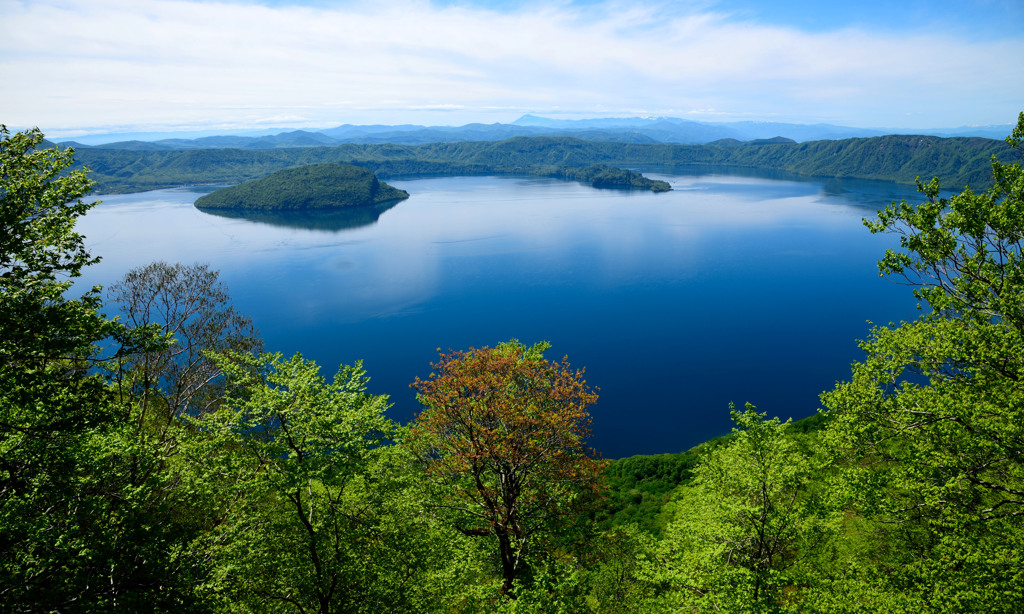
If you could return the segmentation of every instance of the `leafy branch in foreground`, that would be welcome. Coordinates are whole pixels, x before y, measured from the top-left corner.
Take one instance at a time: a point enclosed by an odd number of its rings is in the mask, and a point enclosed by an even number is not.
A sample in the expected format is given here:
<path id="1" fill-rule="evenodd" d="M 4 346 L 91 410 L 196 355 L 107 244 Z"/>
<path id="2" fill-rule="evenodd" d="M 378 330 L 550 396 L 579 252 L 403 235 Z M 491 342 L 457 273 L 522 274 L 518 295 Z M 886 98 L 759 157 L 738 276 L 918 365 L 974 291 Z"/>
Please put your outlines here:
<path id="1" fill-rule="evenodd" d="M 114 326 L 99 314 L 100 299 L 97 287 L 70 299 L 72 280 L 96 260 L 85 251 L 83 237 L 74 230 L 75 221 L 94 205 L 80 200 L 92 188 L 83 171 L 64 172 L 72 163 L 72 151 L 42 148 L 43 136 L 37 129 L 12 135 L 0 124 L 0 578 L 0 602 L 35 604 L 44 609 L 62 609 L 89 592 L 90 576 L 99 571 L 90 557 L 78 555 L 102 547 L 94 535 L 96 506 L 102 506 L 88 470 L 90 456 L 95 453 L 90 436 L 109 427 L 113 420 L 109 395 L 102 379 L 89 371 L 94 362 L 93 344 L 111 334 Z"/>
<path id="2" fill-rule="evenodd" d="M 384 416 L 388 397 L 366 393 L 366 374 L 360 365 L 342 366 L 330 382 L 321 375 L 318 365 L 297 355 L 285 360 L 280 354 L 233 354 L 211 356 L 227 375 L 227 397 L 219 408 L 190 420 L 198 431 L 182 447 L 191 468 L 191 488 L 223 506 L 223 522 L 191 546 L 213 562 L 211 581 L 216 592 L 255 611 L 368 612 L 402 609 L 404 597 L 414 591 L 401 587 L 402 556 L 413 557 L 416 534 L 391 527 L 397 479 L 378 467 L 398 426 Z"/>
<path id="3" fill-rule="evenodd" d="M 868 358 L 854 366 L 853 378 L 822 397 L 834 421 L 829 431 L 834 448 L 852 460 L 847 469 L 852 498 L 861 512 L 877 522 L 878 544 L 900 540 L 908 546 L 884 562 L 893 591 L 913 596 L 937 611 L 1013 611 L 1024 599 L 1024 396 L 1024 173 L 1019 162 L 1004 164 L 992 158 L 993 187 L 979 194 L 968 189 L 949 198 L 940 197 L 938 180 L 919 187 L 928 199 L 916 207 L 904 202 L 893 204 L 866 225 L 874 232 L 894 232 L 900 237 L 901 250 L 889 250 L 879 264 L 880 273 L 899 276 L 916 286 L 913 294 L 931 309 L 914 321 L 873 329 L 871 338 L 862 344 Z M 1024 137 L 1024 112 L 1008 142 L 1019 151 Z M 944 605 L 940 608 L 934 600 L 941 593 Z"/>

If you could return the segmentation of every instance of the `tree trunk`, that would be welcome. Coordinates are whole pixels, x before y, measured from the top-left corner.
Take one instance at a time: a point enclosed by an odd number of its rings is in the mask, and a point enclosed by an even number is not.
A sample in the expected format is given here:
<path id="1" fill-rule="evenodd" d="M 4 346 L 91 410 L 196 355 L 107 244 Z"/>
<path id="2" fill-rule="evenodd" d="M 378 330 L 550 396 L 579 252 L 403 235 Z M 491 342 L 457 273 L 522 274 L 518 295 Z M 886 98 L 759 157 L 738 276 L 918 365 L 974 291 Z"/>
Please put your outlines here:
<path id="1" fill-rule="evenodd" d="M 499 545 L 502 567 L 503 582 L 502 587 L 502 594 L 513 596 L 509 594 L 514 582 L 516 572 L 515 559 L 515 555 L 507 530 L 497 530 L 496 534 L 499 540 Z"/>

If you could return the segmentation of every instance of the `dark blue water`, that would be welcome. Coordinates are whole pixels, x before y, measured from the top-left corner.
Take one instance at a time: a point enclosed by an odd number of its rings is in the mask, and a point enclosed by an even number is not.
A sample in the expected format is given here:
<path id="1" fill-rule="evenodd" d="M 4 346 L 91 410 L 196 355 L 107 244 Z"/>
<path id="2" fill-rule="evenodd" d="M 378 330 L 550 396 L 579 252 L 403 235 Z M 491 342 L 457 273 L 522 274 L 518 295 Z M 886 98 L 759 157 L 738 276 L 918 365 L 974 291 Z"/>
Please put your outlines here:
<path id="1" fill-rule="evenodd" d="M 410 383 L 415 376 L 427 377 L 438 348 L 464 349 L 517 338 L 528 344 L 543 339 L 554 344 L 548 354 L 587 368 L 587 380 L 601 392 L 593 414 L 594 445 L 607 457 L 680 451 L 729 430 L 728 402 L 751 402 L 771 415 L 799 418 L 817 411 L 819 393 L 848 376 L 850 363 L 862 357 L 855 340 L 868 334 L 867 320 L 883 323 L 916 316 L 910 290 L 878 277 L 875 262 L 895 238 L 870 235 L 860 221 L 891 200 L 916 196 L 912 188 L 877 182 L 789 180 L 706 174 L 665 176 L 675 191 L 659 194 L 602 190 L 556 180 L 497 177 L 433 178 L 390 182 L 413 195 L 396 206 L 352 218 L 304 216 L 250 220 L 209 215 L 191 207 L 198 193 L 174 190 L 106 197 L 79 225 L 93 253 L 104 259 L 88 273 L 86 283 L 110 284 L 131 268 L 155 260 L 209 263 L 221 272 L 239 310 L 253 317 L 270 350 L 304 354 L 332 374 L 338 365 L 362 359 L 372 379 L 370 391 L 392 395 L 392 418 L 407 422 L 418 409 Z"/>

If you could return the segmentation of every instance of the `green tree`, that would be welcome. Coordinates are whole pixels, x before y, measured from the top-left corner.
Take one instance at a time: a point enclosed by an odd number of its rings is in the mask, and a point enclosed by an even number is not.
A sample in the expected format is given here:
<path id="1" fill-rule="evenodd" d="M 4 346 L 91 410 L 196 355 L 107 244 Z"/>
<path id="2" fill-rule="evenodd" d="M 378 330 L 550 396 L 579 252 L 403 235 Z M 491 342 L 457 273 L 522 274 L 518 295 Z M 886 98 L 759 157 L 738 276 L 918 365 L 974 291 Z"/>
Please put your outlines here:
<path id="1" fill-rule="evenodd" d="M 587 385 L 581 370 L 572 370 L 567 361 L 549 362 L 542 355 L 548 344 L 540 343 L 528 348 L 516 340 L 501 345 L 442 354 L 430 378 L 413 382 L 423 409 L 411 427 L 408 443 L 424 464 L 427 478 L 435 488 L 433 510 L 466 536 L 493 537 L 500 560 L 503 593 L 508 595 L 545 538 L 568 532 L 574 523 L 585 519 L 596 499 L 603 465 L 583 443 L 589 432 L 590 417 L 587 409 L 598 397 Z"/>
<path id="2" fill-rule="evenodd" d="M 847 456 L 847 483 L 855 510 L 871 521 L 877 544 L 899 544 L 881 550 L 876 562 L 882 574 L 876 592 L 911 596 L 909 609 L 936 611 L 1018 611 L 1024 600 L 1024 371 L 1024 173 L 1019 162 L 1005 164 L 992 157 L 993 187 L 982 194 L 966 190 L 949 198 L 941 197 L 938 180 L 918 186 L 928 199 L 916 206 L 895 202 L 866 225 L 874 232 L 892 232 L 900 237 L 900 250 L 889 250 L 879 264 L 880 273 L 898 276 L 915 286 L 914 296 L 929 309 L 915 321 L 875 328 L 863 346 L 867 358 L 854 366 L 852 379 L 822 397 L 832 421 L 829 431 L 835 449 Z M 1018 151 L 1024 139 L 1024 112 L 1008 141 Z"/>
<path id="3" fill-rule="evenodd" d="M 5 126 L 0 126 L 0 578 L 0 601 L 26 608 L 53 609 L 66 607 L 98 589 L 90 576 L 95 571 L 94 550 L 95 507 L 103 502 L 86 460 L 98 453 L 91 437 L 110 425 L 113 417 L 104 380 L 93 372 L 93 344 L 111 334 L 115 328 L 98 313 L 100 298 L 96 287 L 72 299 L 72 282 L 93 259 L 85 250 L 82 236 L 74 231 L 75 221 L 94 204 L 81 201 L 92 185 L 82 171 L 62 172 L 72 164 L 73 151 L 46 147 L 38 129 L 11 135 Z"/>
<path id="4" fill-rule="evenodd" d="M 196 589 L 207 579 L 210 568 L 205 559 L 190 551 L 189 544 L 203 533 L 214 529 L 219 521 L 216 512 L 222 501 L 197 496 L 194 480 L 188 479 L 194 468 L 184 461 L 179 449 L 197 434 L 186 418 L 209 412 L 224 396 L 223 375 L 207 352 L 233 350 L 252 351 L 262 346 L 248 319 L 235 312 L 216 272 L 203 265 L 171 265 L 159 262 L 131 270 L 107 291 L 113 305 L 118 306 L 124 327 L 122 338 L 132 340 L 133 348 L 121 348 L 105 365 L 116 411 L 117 423 L 102 436 L 102 454 L 92 460 L 108 500 L 105 508 L 97 511 L 97 522 L 105 528 L 103 535 L 104 584 L 110 587 L 110 602 L 119 606 L 198 611 L 210 605 Z"/>
<path id="5" fill-rule="evenodd" d="M 799 565 L 827 543 L 835 521 L 811 486 L 820 469 L 786 432 L 789 422 L 781 423 L 776 419 L 766 420 L 749 403 L 745 411 L 730 410 L 736 425 L 734 439 L 708 453 L 696 470 L 691 485 L 683 487 L 675 508 L 675 520 L 667 527 L 656 556 L 648 561 L 646 577 L 662 590 L 662 605 L 697 612 L 771 612 L 783 609 L 788 588 L 790 601 L 796 599 L 792 591 L 804 571 Z"/>
<path id="6" fill-rule="evenodd" d="M 216 359 L 228 376 L 228 396 L 222 407 L 192 420 L 199 432 L 185 443 L 184 457 L 193 469 L 190 488 L 221 513 L 216 528 L 194 544 L 194 549 L 214 560 L 214 572 L 206 591 L 229 601 L 233 609 L 257 612 L 371 612 L 413 610 L 428 598 L 429 583 L 422 576 L 438 556 L 424 555 L 433 547 L 428 529 L 405 519 L 417 505 L 407 497 L 406 469 L 391 443 L 399 427 L 384 416 L 388 398 L 364 392 L 367 379 L 360 365 L 342 367 L 330 383 L 319 372 L 319 367 L 298 355 L 286 360 L 276 353 L 257 356 L 237 354 Z"/>
<path id="7" fill-rule="evenodd" d="M 79 290 L 71 285 L 85 267 L 97 261 L 85 251 L 83 237 L 74 231 L 75 221 L 94 205 L 81 201 L 91 186 L 83 171 L 65 172 L 72 162 L 72 151 L 47 147 L 38 130 L 12 135 L 0 126 L 0 378 L 0 576 L 0 604 L 18 611 L 92 611 L 156 609 L 200 611 L 200 604 L 191 598 L 193 581 L 203 567 L 178 555 L 194 534 L 181 503 L 188 495 L 177 489 L 175 472 L 167 470 L 168 451 L 146 444 L 131 402 L 119 402 L 101 367 L 105 362 L 95 343 L 112 336 L 116 343 L 115 363 L 162 346 L 156 327 L 144 326 L 131 330 L 100 315 L 100 288 L 87 289 L 77 298 L 70 298 Z"/>
<path id="8" fill-rule="evenodd" d="M 625 614 L 650 611 L 646 608 L 654 594 L 654 586 L 644 578 L 645 563 L 655 552 L 655 539 L 635 524 L 627 524 L 602 532 L 590 542 L 592 556 L 587 562 L 587 580 L 589 591 L 587 601 L 591 611 L 603 614 Z"/>

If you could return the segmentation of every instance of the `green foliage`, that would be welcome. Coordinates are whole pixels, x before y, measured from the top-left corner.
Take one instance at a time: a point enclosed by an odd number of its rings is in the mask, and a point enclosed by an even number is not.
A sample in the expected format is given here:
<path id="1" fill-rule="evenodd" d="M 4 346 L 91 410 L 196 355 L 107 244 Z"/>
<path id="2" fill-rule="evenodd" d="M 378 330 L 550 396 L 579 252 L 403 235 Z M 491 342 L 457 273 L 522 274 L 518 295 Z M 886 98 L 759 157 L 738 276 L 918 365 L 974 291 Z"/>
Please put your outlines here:
<path id="1" fill-rule="evenodd" d="M 252 611 L 372 612 L 409 607 L 408 575 L 416 572 L 423 537 L 398 523 L 402 486 L 400 476 L 391 475 L 388 442 L 397 435 L 397 426 L 384 416 L 387 398 L 365 393 L 366 376 L 360 365 L 342 367 L 330 383 L 319 374 L 319 367 L 297 355 L 285 361 L 279 354 L 257 356 L 234 354 L 215 358 L 229 378 L 229 395 L 220 409 L 192 420 L 198 430 L 185 451 L 198 489 L 209 476 L 220 476 L 207 496 L 223 505 L 223 521 L 195 546 L 214 562 L 211 590 Z"/>
<path id="2" fill-rule="evenodd" d="M 625 525 L 600 533 L 591 543 L 593 556 L 588 566 L 589 572 L 586 579 L 589 588 L 588 605 L 593 612 L 603 614 L 623 614 L 648 611 L 645 606 L 654 595 L 654 587 L 642 578 L 644 561 L 654 554 L 655 541 L 649 534 L 634 525 Z"/>
<path id="3" fill-rule="evenodd" d="M 73 231 L 75 220 L 92 206 L 79 200 L 91 186 L 82 172 L 61 173 L 71 164 L 71 152 L 39 148 L 43 137 L 36 131 L 10 137 L 4 128 L 0 154 L 0 191 L 4 229 L 0 236 L 0 414 L 0 466 L 0 601 L 16 611 L 205 610 L 193 591 L 194 580 L 202 577 L 203 566 L 182 553 L 202 524 L 192 519 L 189 492 L 181 490 L 173 452 L 183 434 L 182 423 L 167 419 L 154 426 L 119 377 L 106 381 L 95 343 L 112 335 L 119 346 L 110 364 L 130 364 L 138 354 L 164 351 L 168 340 L 156 327 L 143 325 L 130 329 L 101 316 L 98 287 L 73 300 L 71 282 L 93 259 L 84 251 L 82 237 Z"/>
<path id="4" fill-rule="evenodd" d="M 158 262 L 131 271 L 108 292 L 126 319 L 121 341 L 130 340 L 136 347 L 124 347 L 103 364 L 113 396 L 115 423 L 106 431 L 93 437 L 96 449 L 80 461 L 102 487 L 103 505 L 93 509 L 97 536 L 104 548 L 95 550 L 94 558 L 104 573 L 103 592 L 88 596 L 87 606 L 102 610 L 109 608 L 204 611 L 212 605 L 196 588 L 206 580 L 210 565 L 189 551 L 193 540 L 216 525 L 215 515 L 185 478 L 190 468 L 183 465 L 180 451 L 194 434 L 183 417 L 206 413 L 217 404 L 224 392 L 219 370 L 203 353 L 210 350 L 250 349 L 261 345 L 247 319 L 235 313 L 217 276 L 204 265 L 181 266 Z"/>
<path id="5" fill-rule="evenodd" d="M 660 586 L 662 606 L 702 611 L 757 612 L 780 611 L 794 596 L 791 589 L 806 572 L 801 563 L 829 540 L 836 522 L 811 485 L 821 471 L 808 455 L 799 450 L 778 419 L 767 420 L 748 404 L 745 412 L 731 411 L 737 427 L 733 440 L 709 452 L 698 467 L 691 485 L 682 489 L 675 507 L 675 520 L 666 530 L 655 557 L 645 566 L 647 580 Z"/>
<path id="6" fill-rule="evenodd" d="M 857 511 L 873 522 L 877 541 L 902 545 L 877 563 L 884 571 L 875 589 L 886 594 L 903 593 L 933 611 L 1015 611 L 1024 600 L 1024 464 L 1024 263 L 1021 259 L 1024 236 L 1024 174 L 1019 163 L 1004 164 L 992 158 L 993 187 L 980 194 L 967 189 L 948 199 L 939 197 L 938 180 L 919 187 L 928 200 L 915 208 L 907 203 L 893 204 L 867 225 L 874 232 L 893 232 L 900 236 L 901 251 L 890 250 L 879 264 L 881 273 L 901 276 L 916 286 L 914 295 L 931 309 L 915 321 L 875 328 L 863 346 L 868 358 L 854 366 L 852 380 L 822 396 L 832 418 L 828 435 L 838 453 L 848 458 L 846 487 Z M 1023 113 L 1009 142 L 1019 148 L 1024 126 Z"/>
<path id="7" fill-rule="evenodd" d="M 39 149 L 44 137 L 36 130 L 12 135 L 0 125 L 0 416 L 0 578 L 0 601 L 47 609 L 64 607 L 90 590 L 90 576 L 97 571 L 91 554 L 103 545 L 95 540 L 101 487 L 84 468 L 85 460 L 98 452 L 90 436 L 110 426 L 112 418 L 108 394 L 101 379 L 90 372 L 93 344 L 114 331 L 99 313 L 99 295 L 95 288 L 78 298 L 66 298 L 71 292 L 71 280 L 95 260 L 86 253 L 81 235 L 74 232 L 74 222 L 92 206 L 80 200 L 92 187 L 83 172 L 62 173 L 72 162 L 71 150 Z"/>
<path id="8" fill-rule="evenodd" d="M 679 167 L 724 166 L 769 169 L 810 176 L 866 178 L 912 183 L 917 175 L 938 174 L 946 184 L 983 186 L 990 182 L 989 158 L 1012 155 L 1012 150 L 1000 141 L 977 138 L 893 136 L 798 143 L 764 143 L 689 145 L 647 144 L 587 141 L 568 137 L 519 137 L 497 142 L 432 143 L 418 146 L 384 144 L 266 150 L 212 149 L 181 151 L 142 151 L 89 148 L 78 153 L 79 161 L 89 166 L 102 191 L 136 191 L 183 185 L 236 183 L 265 176 L 281 169 L 312 164 L 337 163 L 361 166 L 384 178 L 403 175 L 559 174 L 594 165 Z M 618 175 L 613 182 L 620 185 L 626 180 Z M 615 176 L 629 171 L 613 170 Z"/>
<path id="9" fill-rule="evenodd" d="M 271 210 L 325 210 L 350 207 L 363 207 L 406 198 L 409 194 L 379 181 L 373 173 L 355 166 L 329 163 L 304 166 L 277 171 L 265 177 L 215 191 L 199 198 L 195 204 L 198 208 L 215 209 Z"/>
<path id="10" fill-rule="evenodd" d="M 1007 156 L 1012 154 L 1004 143 L 990 139 L 961 137 L 947 138 L 925 136 L 891 135 L 879 137 L 783 144 L 745 145 L 732 149 L 731 164 L 761 168 L 772 168 L 810 176 L 845 177 L 888 180 L 903 183 L 913 183 L 915 177 L 928 174 L 940 176 L 946 184 L 961 186 L 968 184 L 985 185 L 990 181 L 988 162 L 993 155 Z"/>
<path id="11" fill-rule="evenodd" d="M 611 461 L 605 471 L 605 482 L 608 488 L 608 502 L 605 516 L 600 521 L 600 525 L 607 530 L 634 524 L 659 538 L 672 514 L 673 498 L 676 488 L 686 485 L 691 481 L 694 469 L 707 453 L 730 442 L 735 438 L 735 434 L 729 434 L 706 441 L 685 452 L 659 455 L 639 455 Z M 801 450 L 810 451 L 819 444 L 804 436 L 820 432 L 828 422 L 827 414 L 820 413 L 795 421 L 786 423 L 786 433 Z"/>
<path id="12" fill-rule="evenodd" d="M 656 455 L 640 455 L 611 461 L 605 472 L 605 481 L 609 491 L 608 516 L 601 524 L 606 528 L 621 527 L 634 523 L 654 535 L 660 535 L 663 528 L 661 511 L 670 500 L 676 488 L 689 482 L 701 456 L 694 451 L 681 453 Z"/>
<path id="13" fill-rule="evenodd" d="M 1022 167 L 991 157 L 992 188 L 941 199 L 938 179 L 920 186 L 926 202 L 893 204 L 866 225 L 901 238 L 879 263 L 881 273 L 908 280 L 925 312 L 915 321 L 874 328 L 850 379 L 822 397 L 828 411 L 796 423 L 767 420 L 752 407 L 732 413 L 737 429 L 682 454 L 630 457 L 606 466 L 585 445 L 594 393 L 569 363 L 545 360 L 546 343 L 527 347 L 517 341 L 442 355 L 429 380 L 414 382 L 424 408 L 408 431 L 386 418 L 387 398 L 368 394 L 362 365 L 343 366 L 331 382 L 299 355 L 264 354 L 250 322 L 231 308 L 226 291 L 209 267 L 155 264 L 131 271 L 110 292 L 126 323 L 105 320 L 97 287 L 76 298 L 70 282 L 93 260 L 73 228 L 90 183 L 80 171 L 67 172 L 71 152 L 44 148 L 38 131 L 12 135 L 0 127 L 0 607 L 17 611 L 448 612 L 931 612 L 1018 612 L 1024 599 L 1024 183 Z M 592 183 L 636 181 L 634 174 L 599 166 L 580 168 L 582 160 L 646 157 L 752 160 L 762 165 L 808 162 L 806 155 L 862 156 L 867 168 L 895 168 L 906 161 L 906 147 L 939 165 L 972 161 L 943 154 L 952 140 L 888 137 L 828 145 L 781 143 L 660 149 L 552 138 L 405 147 L 392 145 L 242 153 L 225 151 L 235 173 L 309 157 L 372 154 L 372 163 L 394 169 L 431 168 L 435 172 L 549 172 Z M 221 159 L 196 150 L 187 158 L 164 156 L 161 180 Z M 1018 149 L 1024 140 L 1023 113 L 1008 143 Z M 112 337 L 117 350 L 101 358 L 95 344 Z"/>

